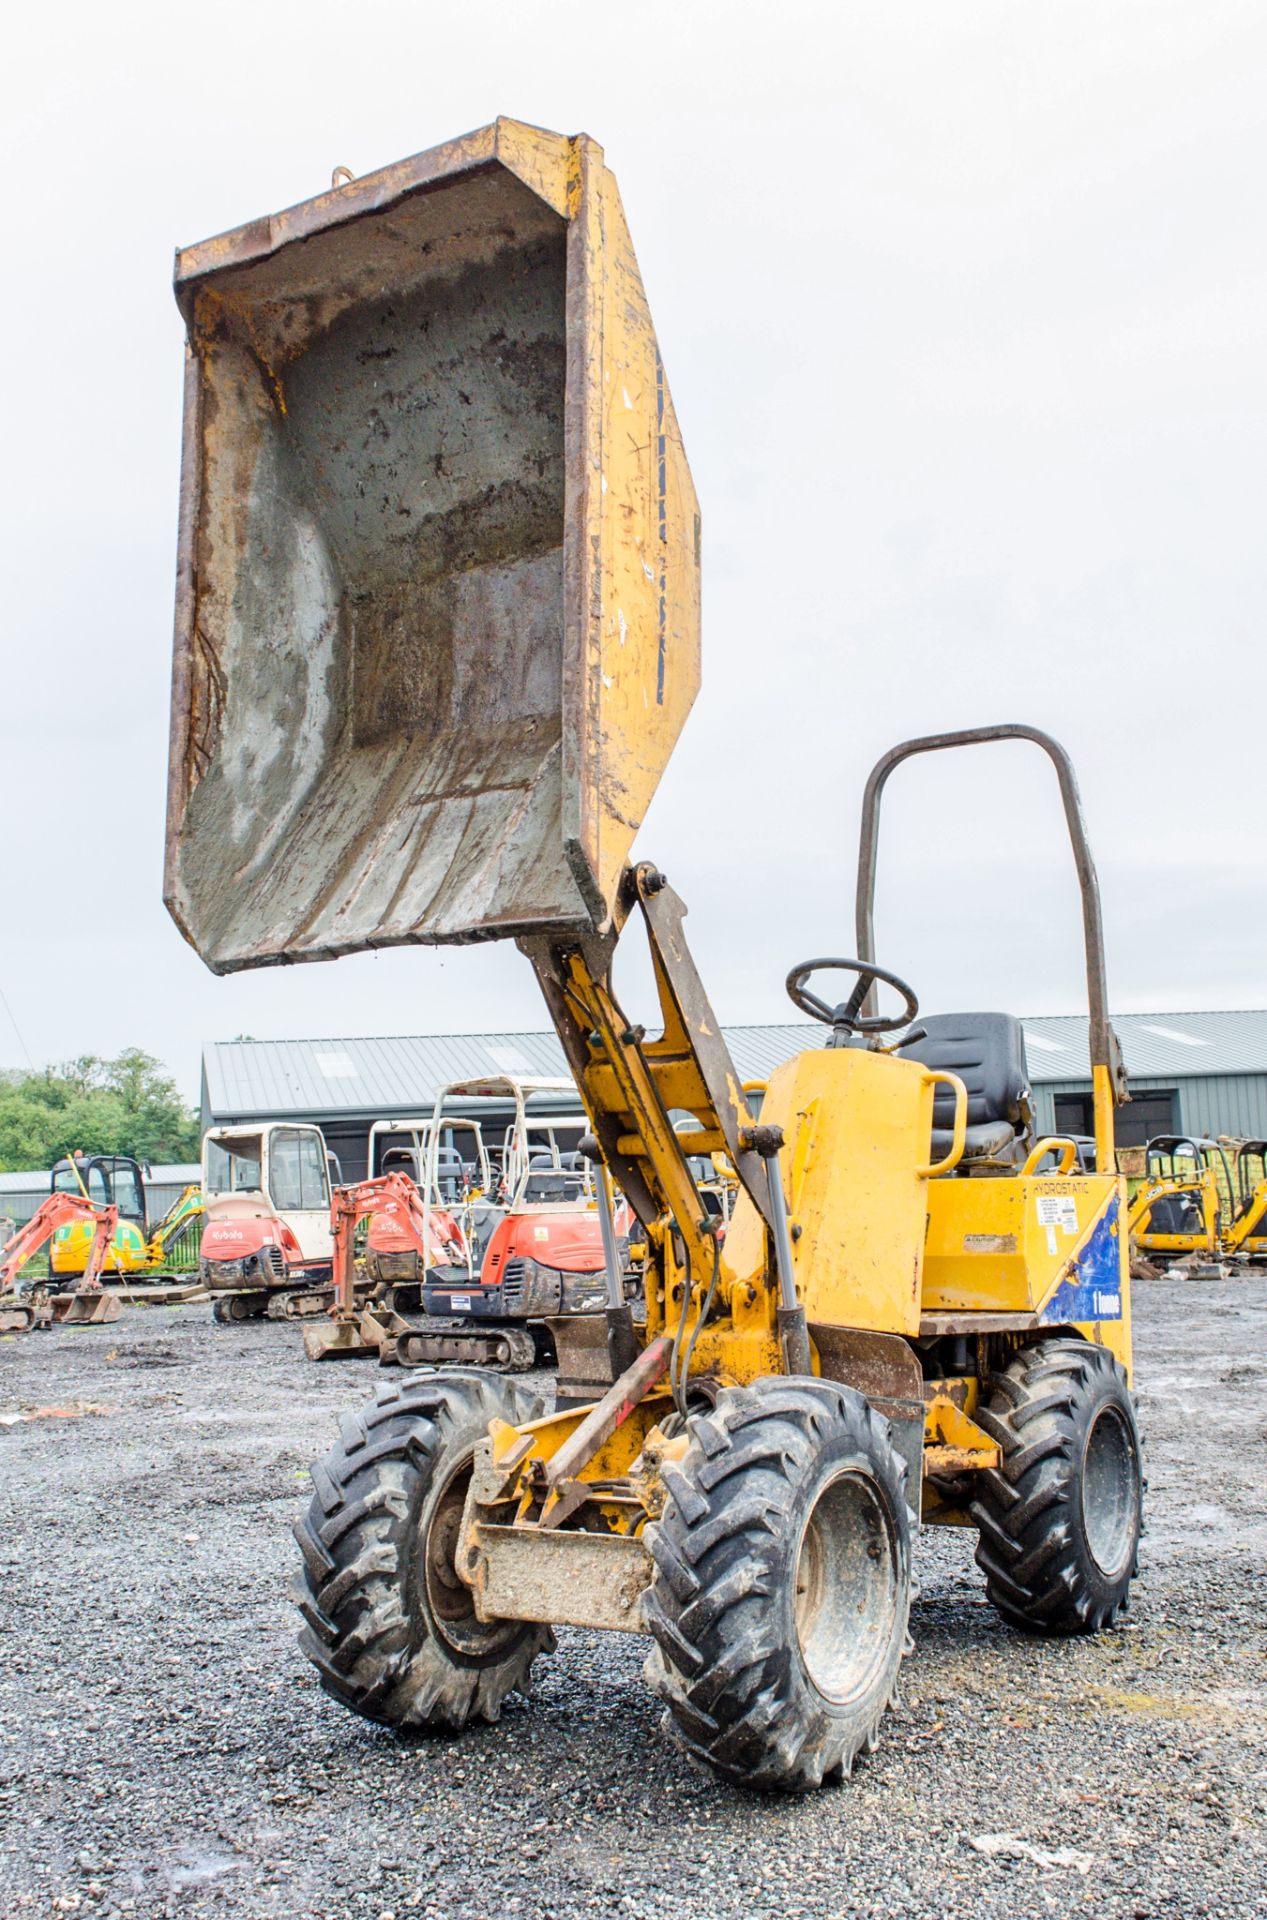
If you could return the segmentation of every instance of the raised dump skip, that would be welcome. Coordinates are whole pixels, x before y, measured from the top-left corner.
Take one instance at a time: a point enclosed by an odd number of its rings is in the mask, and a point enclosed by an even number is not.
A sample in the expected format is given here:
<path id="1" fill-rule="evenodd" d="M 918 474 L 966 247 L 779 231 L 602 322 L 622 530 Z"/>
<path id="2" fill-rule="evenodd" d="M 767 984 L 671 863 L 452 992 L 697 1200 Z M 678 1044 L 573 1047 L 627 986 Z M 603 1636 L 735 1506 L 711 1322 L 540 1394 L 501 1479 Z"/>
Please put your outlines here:
<path id="1" fill-rule="evenodd" d="M 699 674 L 699 524 L 696 502 L 615 182 L 594 143 L 503 122 L 177 256 L 176 289 L 189 334 L 165 899 L 187 937 L 216 972 L 411 941 L 458 941 L 603 924 L 630 844 L 697 690 Z"/>

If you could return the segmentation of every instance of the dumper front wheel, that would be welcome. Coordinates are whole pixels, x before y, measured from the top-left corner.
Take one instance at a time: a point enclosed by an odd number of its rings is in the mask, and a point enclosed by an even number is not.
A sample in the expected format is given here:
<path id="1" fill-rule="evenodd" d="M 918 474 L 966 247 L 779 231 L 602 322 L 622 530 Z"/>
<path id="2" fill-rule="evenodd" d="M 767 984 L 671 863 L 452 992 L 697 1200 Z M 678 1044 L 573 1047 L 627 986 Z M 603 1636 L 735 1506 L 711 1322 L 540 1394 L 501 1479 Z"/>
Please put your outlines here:
<path id="1" fill-rule="evenodd" d="M 296 1595 L 304 1622 L 299 1642 L 328 1692 L 365 1718 L 393 1726 L 459 1730 L 472 1720 L 495 1720 L 508 1691 L 525 1690 L 534 1656 L 554 1645 L 549 1628 L 515 1622 L 481 1623 L 454 1563 L 475 1444 L 486 1436 L 491 1418 L 520 1422 L 534 1414 L 532 1399 L 511 1381 L 473 1371 L 405 1377 L 380 1389 L 372 1403 L 342 1421 L 340 1441 L 313 1469 L 314 1494 L 307 1513 L 294 1529 L 305 1561 Z"/>
<path id="2" fill-rule="evenodd" d="M 727 1780 L 755 1787 L 802 1791 L 850 1770 L 858 1753 L 873 1746 L 881 1718 L 894 1696 L 907 1636 L 910 1590 L 910 1521 L 905 1498 L 906 1466 L 890 1443 L 887 1423 L 855 1392 L 818 1379 L 783 1378 L 721 1392 L 713 1409 L 690 1422 L 691 1446 L 680 1464 L 664 1468 L 665 1512 L 647 1534 L 656 1573 L 644 1603 L 646 1624 L 656 1643 L 646 1677 L 666 1704 L 665 1726 L 689 1752 Z"/>
<path id="3" fill-rule="evenodd" d="M 976 1558 L 985 1575 L 988 1598 L 1008 1622 L 1031 1631 L 1050 1634 L 1089 1634 L 1111 1624 L 1125 1601 L 1136 1569 L 1142 1521 L 1141 1447 L 1133 1404 L 1123 1369 L 1108 1350 L 1074 1336 L 1059 1334 L 1022 1350 L 994 1380 L 986 1405 L 975 1416 L 1002 1448 L 1001 1467 L 980 1475 L 980 1495 L 970 1511 L 980 1533 Z"/>

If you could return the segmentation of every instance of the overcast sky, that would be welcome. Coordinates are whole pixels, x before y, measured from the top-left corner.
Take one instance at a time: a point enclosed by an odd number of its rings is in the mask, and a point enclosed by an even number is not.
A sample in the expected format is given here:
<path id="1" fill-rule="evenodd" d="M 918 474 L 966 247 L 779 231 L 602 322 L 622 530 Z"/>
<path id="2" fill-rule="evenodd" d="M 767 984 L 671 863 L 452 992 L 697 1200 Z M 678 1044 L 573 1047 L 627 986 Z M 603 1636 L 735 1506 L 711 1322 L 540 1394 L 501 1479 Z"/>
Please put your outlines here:
<path id="1" fill-rule="evenodd" d="M 177 935 L 160 902 L 183 337 L 169 283 L 172 249 L 326 189 L 336 163 L 362 173 L 504 114 L 599 139 L 620 183 L 704 513 L 705 668 L 702 695 L 640 840 L 691 905 L 690 933 L 720 1016 L 729 1022 L 792 1018 L 781 984 L 793 960 L 852 949 L 852 884 L 860 788 L 877 754 L 906 734 L 1021 718 L 1054 731 L 1075 754 L 1103 887 L 1113 1005 L 1148 1011 L 1267 1004 L 1264 624 L 1267 11 L 1258 0 L 1081 0 L 903 5 L 638 0 L 637 6 L 498 0 L 133 6 L 26 6 L 6 30 L 3 127 L 6 273 L 2 328 L 4 653 L 0 682 L 0 991 L 0 1066 L 140 1044 L 168 1061 L 191 1097 L 204 1039 L 542 1027 L 530 969 L 513 948 L 402 952 L 216 981 Z M 915 984 L 925 1010 L 1077 1011 L 1084 1003 L 1076 892 L 1049 768 L 1033 750 L 998 748 L 897 774 L 882 836 L 878 954 Z"/>

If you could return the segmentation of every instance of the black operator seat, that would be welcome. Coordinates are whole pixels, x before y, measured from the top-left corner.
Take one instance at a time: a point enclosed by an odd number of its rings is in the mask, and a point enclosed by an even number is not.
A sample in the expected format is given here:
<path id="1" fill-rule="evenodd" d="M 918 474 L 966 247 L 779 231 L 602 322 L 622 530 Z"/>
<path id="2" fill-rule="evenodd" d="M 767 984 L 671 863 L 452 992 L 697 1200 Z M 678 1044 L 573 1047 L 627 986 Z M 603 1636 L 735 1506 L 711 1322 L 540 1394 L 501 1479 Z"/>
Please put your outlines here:
<path id="1" fill-rule="evenodd" d="M 1203 1234 L 1204 1223 L 1201 1209 L 1192 1194 L 1162 1195 L 1153 1202 L 1143 1223 L 1143 1232 L 1149 1234 L 1190 1236 Z"/>
<path id="2" fill-rule="evenodd" d="M 916 1025 L 925 1036 L 901 1048 L 901 1057 L 934 1069 L 952 1072 L 964 1082 L 968 1095 L 967 1129 L 961 1167 L 1010 1168 L 1021 1166 L 1032 1144 L 1033 1107 L 1022 1026 L 1015 1017 L 1001 1013 L 966 1013 L 921 1017 Z M 943 1158 L 953 1144 L 954 1090 L 940 1083 L 934 1090 L 932 1149 L 934 1159 Z"/>
<path id="3" fill-rule="evenodd" d="M 462 1186 L 463 1162 L 459 1152 L 455 1147 L 441 1145 L 437 1151 L 436 1174 L 439 1197 L 445 1202 L 454 1203 L 460 1198 Z"/>

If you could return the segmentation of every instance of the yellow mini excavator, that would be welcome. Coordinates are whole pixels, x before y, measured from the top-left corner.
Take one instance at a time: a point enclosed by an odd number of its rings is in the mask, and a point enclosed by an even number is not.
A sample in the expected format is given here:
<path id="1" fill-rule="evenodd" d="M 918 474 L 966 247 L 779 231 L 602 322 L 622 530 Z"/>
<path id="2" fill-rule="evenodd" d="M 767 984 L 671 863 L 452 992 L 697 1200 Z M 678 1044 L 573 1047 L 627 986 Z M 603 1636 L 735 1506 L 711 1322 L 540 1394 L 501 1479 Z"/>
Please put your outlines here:
<path id="1" fill-rule="evenodd" d="M 187 1184 L 160 1219 L 150 1224 L 147 1193 L 141 1164 L 130 1155 L 102 1154 L 89 1156 L 71 1155 L 57 1162 L 50 1175 L 51 1193 L 76 1193 L 96 1206 L 112 1205 L 119 1216 L 107 1254 L 104 1272 L 107 1282 L 126 1276 L 168 1277 L 178 1241 L 187 1240 L 204 1211 L 199 1183 Z M 60 1280 L 84 1273 L 95 1232 L 90 1219 L 73 1219 L 58 1227 L 49 1247 L 49 1273 Z"/>
<path id="2" fill-rule="evenodd" d="M 776 1070 L 754 1116 L 686 944 L 684 906 L 661 870 L 629 850 L 699 685 L 699 518 L 671 398 L 615 182 L 596 143 L 503 121 L 178 255 L 175 281 L 189 341 L 165 899 L 186 936 L 217 973 L 403 943 L 514 938 L 537 977 L 590 1120 L 593 1147 L 636 1216 L 646 1323 L 608 1277 L 612 1386 L 590 1404 L 548 1414 L 516 1380 L 471 1367 L 396 1377 L 341 1427 L 300 1527 L 302 1647 L 330 1693 L 357 1713 L 398 1728 L 455 1729 L 496 1715 L 563 1622 L 648 1636 L 647 1676 L 680 1743 L 728 1781 L 797 1791 L 846 1772 L 877 1738 L 907 1644 L 912 1545 L 922 1522 L 974 1527 L 988 1595 L 1008 1623 L 1038 1634 L 1092 1634 L 1117 1618 L 1135 1573 L 1143 1481 L 1132 1397 L 1125 1188 L 1114 1167 L 1114 1105 L 1126 1092 L 1106 1001 L 1098 891 L 1071 766 L 1056 742 L 1024 726 L 909 741 L 879 762 L 864 794 L 855 954 L 792 966 L 787 989 L 825 1038 Z M 1090 1004 L 1097 1170 L 1081 1171 L 1074 1141 L 1034 1140 L 1021 1028 L 1007 1013 L 919 1015 L 914 991 L 875 960 L 872 909 L 881 790 L 903 758 L 1003 738 L 1032 740 L 1055 763 L 1081 884 Z M 611 966 L 634 921 L 650 946 L 657 1005 L 645 1021 L 617 1001 Z M 723 1238 L 691 1163 L 723 1154 L 740 1188 Z M 733 812 L 781 804 L 738 783 Z"/>
<path id="3" fill-rule="evenodd" d="M 1129 1199 L 1127 1223 L 1139 1274 L 1154 1274 L 1172 1263 L 1181 1263 L 1186 1271 L 1206 1277 L 1222 1275 L 1226 1220 L 1235 1192 L 1228 1156 L 1221 1142 L 1185 1136 L 1156 1136 L 1146 1144 L 1144 1179 Z"/>
<path id="4" fill-rule="evenodd" d="M 1231 1143 L 1235 1154 L 1235 1178 L 1234 1201 L 1223 1241 L 1223 1250 L 1243 1265 L 1257 1265 L 1267 1259 L 1267 1139 L 1247 1139 Z"/>

